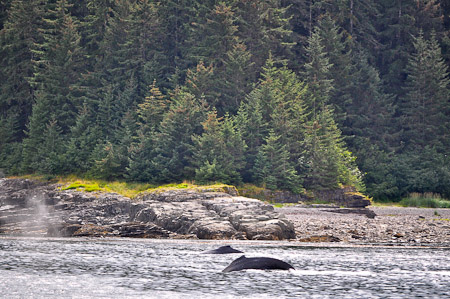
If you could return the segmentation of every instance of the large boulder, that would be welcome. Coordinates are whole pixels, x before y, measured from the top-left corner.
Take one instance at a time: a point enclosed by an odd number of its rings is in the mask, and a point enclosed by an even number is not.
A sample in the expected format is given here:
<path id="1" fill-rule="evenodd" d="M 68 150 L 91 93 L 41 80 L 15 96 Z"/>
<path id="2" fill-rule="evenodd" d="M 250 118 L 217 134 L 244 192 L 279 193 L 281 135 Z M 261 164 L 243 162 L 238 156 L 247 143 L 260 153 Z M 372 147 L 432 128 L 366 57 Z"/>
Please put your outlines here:
<path id="1" fill-rule="evenodd" d="M 190 190 L 171 190 L 165 192 L 141 194 L 137 199 L 141 202 L 135 204 L 131 215 L 133 221 L 151 221 L 163 227 L 179 234 L 195 234 L 199 239 L 251 239 L 278 240 L 295 238 L 294 226 L 284 216 L 274 211 L 273 207 L 258 200 L 215 192 L 197 192 Z"/>

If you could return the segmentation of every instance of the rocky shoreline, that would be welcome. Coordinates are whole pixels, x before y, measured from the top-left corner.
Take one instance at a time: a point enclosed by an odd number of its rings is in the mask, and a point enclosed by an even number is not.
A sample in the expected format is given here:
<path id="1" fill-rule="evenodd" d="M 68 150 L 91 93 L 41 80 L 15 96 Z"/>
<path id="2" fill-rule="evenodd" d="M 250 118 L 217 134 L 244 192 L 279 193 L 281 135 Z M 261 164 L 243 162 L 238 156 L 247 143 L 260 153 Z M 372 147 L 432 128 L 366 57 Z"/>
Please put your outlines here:
<path id="1" fill-rule="evenodd" d="M 275 209 L 284 214 L 294 225 L 298 241 L 303 242 L 337 242 L 352 245 L 371 245 L 406 246 L 450 247 L 450 209 L 413 208 L 397 207 L 371 207 L 366 209 L 371 211 L 376 216 L 372 217 L 362 213 L 341 213 L 342 208 L 323 206 L 309 207 L 299 205 Z"/>
<path id="2" fill-rule="evenodd" d="M 348 208 L 326 205 L 294 205 L 278 208 L 255 199 L 239 196 L 232 190 L 221 192 L 185 190 L 166 190 L 143 193 L 132 199 L 114 193 L 94 192 L 89 193 L 73 190 L 61 190 L 59 185 L 20 179 L 0 179 L 0 235 L 32 236 L 81 237 L 126 237 L 149 238 L 237 240 L 286 240 L 298 244 L 317 244 L 411 246 L 450 247 L 450 209 L 436 209 L 385 207 Z"/>
<path id="3" fill-rule="evenodd" d="M 275 240 L 295 239 L 294 226 L 283 215 L 275 211 L 273 207 L 258 200 L 221 192 L 201 191 L 178 189 L 142 193 L 132 199 L 114 193 L 96 192 L 85 192 L 73 190 L 61 190 L 60 185 L 20 179 L 0 179 L 0 234 L 9 235 L 49 236 L 64 237 L 119 237 L 201 239 Z"/>

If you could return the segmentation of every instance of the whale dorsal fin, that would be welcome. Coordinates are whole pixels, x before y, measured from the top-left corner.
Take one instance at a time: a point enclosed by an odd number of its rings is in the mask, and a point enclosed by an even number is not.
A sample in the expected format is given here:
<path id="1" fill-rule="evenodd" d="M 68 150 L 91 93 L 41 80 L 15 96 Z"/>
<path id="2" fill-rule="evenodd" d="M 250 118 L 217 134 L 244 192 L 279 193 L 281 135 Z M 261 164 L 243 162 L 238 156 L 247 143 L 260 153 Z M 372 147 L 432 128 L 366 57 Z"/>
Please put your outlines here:
<path id="1" fill-rule="evenodd" d="M 246 259 L 245 255 L 242 255 L 242 256 L 238 258 L 231 262 L 230 266 L 233 265 L 234 265 L 238 264 Z"/>

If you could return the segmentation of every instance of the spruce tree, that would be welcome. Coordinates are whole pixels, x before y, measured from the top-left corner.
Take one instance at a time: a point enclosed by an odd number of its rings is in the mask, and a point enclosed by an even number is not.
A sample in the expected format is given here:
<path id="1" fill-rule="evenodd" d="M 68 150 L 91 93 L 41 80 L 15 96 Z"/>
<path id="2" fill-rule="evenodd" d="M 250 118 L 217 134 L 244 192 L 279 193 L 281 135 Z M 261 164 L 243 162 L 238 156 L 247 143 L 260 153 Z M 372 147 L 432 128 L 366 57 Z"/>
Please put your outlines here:
<path id="1" fill-rule="evenodd" d="M 268 131 L 268 125 L 264 119 L 261 100 L 261 92 L 258 88 L 251 92 L 241 104 L 236 117 L 237 123 L 247 147 L 245 153 L 245 158 L 248 167 L 244 168 L 242 175 L 245 182 L 252 182 L 254 178 L 254 175 L 252 170 L 255 162 L 255 159 L 260 147 L 263 143 Z"/>
<path id="2" fill-rule="evenodd" d="M 280 136 L 280 142 L 285 145 L 290 155 L 290 160 L 295 163 L 300 155 L 300 144 L 304 137 L 304 124 L 307 118 L 306 110 L 307 94 L 307 87 L 304 83 L 300 81 L 297 75 L 285 66 L 276 69 L 275 73 L 270 77 L 266 77 L 262 84 L 267 88 L 271 89 L 273 97 L 272 109 L 269 124 L 274 133 Z M 271 63 L 269 58 L 266 65 Z"/>
<path id="3" fill-rule="evenodd" d="M 295 169 L 293 164 L 290 161 L 290 154 L 286 147 L 286 145 L 280 142 L 280 136 L 278 136 L 271 130 L 265 139 L 265 143 L 259 149 L 253 170 L 257 182 L 269 189 L 274 190 L 280 189 L 292 191 L 296 193 L 300 192 L 302 188 L 302 182 Z"/>
<path id="4" fill-rule="evenodd" d="M 192 68 L 196 65 L 198 61 L 191 61 L 187 54 L 189 50 L 188 41 L 196 14 L 195 5 L 199 5 L 200 1 L 184 0 L 166 0 L 161 8 L 160 13 L 164 34 L 163 38 L 164 52 L 167 56 L 168 73 L 174 75 L 177 79 L 170 82 L 172 84 L 171 88 L 175 88 L 177 85 L 181 86 L 185 77 L 187 69 Z"/>
<path id="5" fill-rule="evenodd" d="M 86 73 L 84 73 L 80 83 L 81 87 L 84 92 L 84 100 L 88 107 L 96 117 L 93 121 L 96 125 L 101 133 L 100 138 L 102 144 L 107 138 L 110 142 L 115 143 L 115 135 L 120 126 L 122 118 L 128 109 L 134 109 L 130 103 L 124 103 L 122 94 L 129 84 L 136 85 L 136 79 L 126 73 L 127 68 L 121 64 L 122 59 L 120 50 L 127 37 L 126 31 L 128 26 L 127 19 L 130 13 L 130 2 L 123 0 L 113 2 L 113 4 L 106 1 L 87 3 L 90 9 L 90 13 L 84 26 L 88 34 L 85 38 L 86 46 L 88 50 L 89 65 Z M 92 30 L 98 30 L 98 33 Z"/>
<path id="6" fill-rule="evenodd" d="M 432 35 L 428 41 L 421 32 L 414 42 L 415 51 L 411 56 L 408 63 L 407 70 L 408 76 L 406 81 L 405 92 L 400 108 L 403 116 L 403 140 L 408 147 L 418 150 L 427 145 L 438 150 L 440 152 L 446 152 L 450 144 L 450 123 L 449 119 L 450 115 L 448 104 L 450 88 L 450 82 L 448 68 L 442 57 L 440 47 L 434 35 Z"/>
<path id="7" fill-rule="evenodd" d="M 49 6 L 44 19 L 44 25 L 41 29 L 44 38 L 42 44 L 35 43 L 34 51 L 35 57 L 35 70 L 33 78 L 33 83 L 36 87 L 38 95 L 37 103 L 42 97 L 46 97 L 49 101 L 46 107 L 61 129 L 63 134 L 67 134 L 70 128 L 75 122 L 75 116 L 76 112 L 81 105 L 80 100 L 81 95 L 76 87 L 80 76 L 81 71 L 84 67 L 83 54 L 80 45 L 80 35 L 78 31 L 78 22 L 72 17 L 68 11 L 69 5 L 66 0 L 58 0 L 53 7 Z M 49 118 L 43 118 L 40 122 L 45 122 Z"/>
<path id="8" fill-rule="evenodd" d="M 1 133 L 3 137 L 0 148 L 1 164 L 5 163 L 9 164 L 8 159 L 17 160 L 12 156 L 16 156 L 20 149 L 19 145 L 25 137 L 26 125 L 32 112 L 32 108 L 35 98 L 35 91 L 32 86 L 31 79 L 33 77 L 34 67 L 33 61 L 35 57 L 32 51 L 34 44 L 42 41 L 42 35 L 39 29 L 42 25 L 43 8 L 40 1 L 12 1 L 8 10 L 7 18 L 4 21 L 3 27 L 0 34 L 0 115 Z M 11 151 L 14 147 L 15 154 Z"/>
<path id="9" fill-rule="evenodd" d="M 303 76 L 308 85 L 310 95 L 310 101 L 308 104 L 313 114 L 315 114 L 327 104 L 328 106 L 331 94 L 334 90 L 333 79 L 331 78 L 330 71 L 333 65 L 329 62 L 328 54 L 325 49 L 322 38 L 319 33 L 317 26 L 309 39 L 306 47 L 307 61 L 304 67 L 305 69 Z"/>
<path id="10" fill-rule="evenodd" d="M 379 46 L 377 39 L 376 21 L 379 17 L 379 2 L 372 0 L 338 0 L 332 2 L 331 8 L 327 9 L 327 13 L 331 16 L 340 27 L 344 29 L 353 42 L 362 45 L 367 48 L 371 48 Z"/>
<path id="11" fill-rule="evenodd" d="M 195 97 L 204 99 L 210 107 L 216 107 L 219 102 L 220 94 L 216 87 L 217 87 L 219 79 L 216 75 L 214 66 L 211 64 L 205 65 L 203 61 L 200 61 L 195 68 L 187 70 L 185 83 L 182 87 L 183 91 L 187 92 L 195 96 Z"/>
<path id="12" fill-rule="evenodd" d="M 18 174 L 21 170 L 22 148 L 22 143 L 17 140 L 18 136 L 14 134 L 17 132 L 19 115 L 16 111 L 9 110 L 8 114 L 0 116 L 0 140 L 3 140 L 0 144 L 0 167 L 6 175 Z"/>
<path id="13" fill-rule="evenodd" d="M 38 144 L 36 149 L 39 160 L 33 160 L 31 167 L 38 173 L 44 174 L 48 174 L 53 175 L 66 173 L 66 169 L 67 165 L 64 159 L 65 143 L 61 130 L 56 120 L 51 120 L 47 125 L 42 137 L 41 141 L 42 143 Z"/>
<path id="14" fill-rule="evenodd" d="M 161 84 L 165 84 L 169 76 L 168 63 L 166 55 L 163 50 L 163 41 L 164 33 L 160 16 L 161 4 L 155 3 L 148 1 L 137 1 L 136 3 L 132 3 L 130 7 L 130 11 L 126 19 L 125 31 L 126 35 L 124 42 L 120 44 L 119 54 L 120 56 L 119 60 L 120 66 L 124 68 L 127 79 L 134 78 L 137 85 L 137 96 L 141 98 L 145 96 L 148 87 L 155 79 Z"/>
<path id="15" fill-rule="evenodd" d="M 81 23 L 82 43 L 85 54 L 86 67 L 82 74 L 80 82 L 78 83 L 79 87 L 83 92 L 84 103 L 88 105 L 90 110 L 94 112 L 98 110 L 98 105 L 104 95 L 102 89 L 105 82 L 102 73 L 105 69 L 103 65 L 105 54 L 103 46 L 109 20 L 116 3 L 112 0 L 89 0 L 86 2 L 87 14 L 83 19 Z"/>
<path id="16" fill-rule="evenodd" d="M 21 145 L 21 140 L 23 136 L 20 130 L 20 122 L 25 123 L 27 118 L 26 114 L 21 120 L 20 111 L 21 109 L 19 105 L 15 105 L 12 100 L 8 100 L 12 95 L 7 93 L 9 86 L 7 85 L 8 81 L 8 76 L 6 72 L 8 69 L 8 61 L 13 53 L 8 51 L 8 43 L 13 42 L 8 37 L 11 31 L 8 33 L 4 26 L 8 16 L 8 9 L 10 14 L 17 13 L 10 9 L 12 1 L 0 1 L 0 62 L 2 67 L 0 71 L 0 85 L 0 140 L 3 140 L 0 144 L 0 167 L 3 172 L 16 173 L 18 172 L 19 168 L 12 165 L 20 163 Z M 12 24 L 9 24 L 11 30 Z"/>
<path id="17" fill-rule="evenodd" d="M 304 153 L 299 160 L 303 170 L 302 175 L 304 179 L 304 185 L 307 189 L 318 190 L 336 189 L 346 185 L 356 186 L 360 190 L 364 190 L 361 174 L 355 163 L 355 157 L 346 148 L 341 136 L 341 132 L 337 127 L 333 119 L 332 114 L 328 108 L 324 106 L 307 124 L 307 131 L 303 145 Z"/>
<path id="18" fill-rule="evenodd" d="M 431 192 L 440 194 L 447 199 L 450 194 L 448 182 L 450 182 L 449 169 L 449 159 L 448 155 L 442 154 L 432 147 L 427 145 L 420 151 L 415 151 L 412 149 L 406 149 L 400 154 L 396 154 L 392 160 L 392 173 L 395 179 L 395 186 L 397 189 L 394 198 L 401 198 L 412 192 L 416 192 L 420 193 Z"/>
<path id="19" fill-rule="evenodd" d="M 119 179 L 123 178 L 124 172 L 126 168 L 127 156 L 123 156 L 123 154 L 119 151 L 120 146 L 112 143 L 107 140 L 97 144 L 91 156 L 93 160 L 93 165 L 87 173 L 91 177 L 108 180 Z"/>
<path id="20" fill-rule="evenodd" d="M 177 89 L 171 97 L 171 104 L 169 110 L 165 113 L 155 137 L 155 148 L 152 160 L 156 173 L 152 175 L 153 181 L 158 182 L 173 182 L 194 177 L 195 174 L 190 161 L 192 161 L 192 134 L 200 135 L 202 131 L 201 123 L 206 119 L 206 106 L 203 100 L 196 97 L 184 91 Z"/>
<path id="21" fill-rule="evenodd" d="M 222 111 L 227 112 L 231 114 L 235 114 L 239 108 L 242 101 L 250 91 L 254 79 L 254 75 L 250 73 L 252 65 L 251 60 L 251 54 L 243 43 L 238 43 L 231 48 L 226 54 L 226 56 L 223 62 L 223 71 L 221 75 L 224 79 L 219 81 L 221 93 L 221 101 L 219 107 Z"/>
<path id="22" fill-rule="evenodd" d="M 122 46 L 126 43 L 128 36 L 127 32 L 129 29 L 130 23 L 127 21 L 131 13 L 131 3 L 126 0 L 117 0 L 111 10 L 111 14 L 107 16 L 104 36 L 99 45 L 99 51 L 101 54 L 95 67 L 95 70 L 101 80 L 100 88 L 107 89 L 113 88 L 119 91 L 123 91 L 126 82 L 132 77 L 127 74 L 128 69 L 127 66 L 122 64 L 124 54 Z M 100 92 L 105 92 L 104 90 L 100 89 Z"/>
<path id="23" fill-rule="evenodd" d="M 411 36 L 415 35 L 416 28 L 414 26 L 413 15 L 413 1 L 391 1 L 386 0 L 380 2 L 380 13 L 383 17 L 378 19 L 377 28 L 379 35 L 379 40 L 382 47 L 376 47 L 380 51 L 374 55 L 378 59 L 377 63 L 381 76 L 388 85 L 393 94 L 400 97 L 402 93 L 401 87 L 405 77 L 405 67 L 408 59 L 404 53 L 410 53 L 412 50 Z"/>
<path id="24" fill-rule="evenodd" d="M 203 131 L 202 135 L 192 135 L 193 147 L 192 163 L 195 168 L 195 180 L 202 183 L 209 182 L 219 182 L 231 184 L 240 184 L 242 181 L 240 172 L 244 167 L 244 156 L 245 144 L 242 139 L 239 131 L 233 121 L 227 114 L 224 119 L 217 117 L 217 112 L 214 110 L 208 114 L 208 118 L 203 124 Z"/>
<path id="25" fill-rule="evenodd" d="M 67 166 L 69 172 L 81 175 L 86 173 L 93 165 L 94 161 L 91 159 L 91 155 L 100 139 L 101 134 L 97 125 L 92 121 L 94 118 L 91 111 L 85 103 L 78 113 L 76 121 L 74 126 L 72 126 L 66 148 L 65 159 Z"/>
<path id="26" fill-rule="evenodd" d="M 206 12 L 204 17 L 195 22 L 189 40 L 190 45 L 188 53 L 189 61 L 199 62 L 210 67 L 214 70 L 213 76 L 221 79 L 213 81 L 210 89 L 215 91 L 213 97 L 215 98 L 213 102 L 209 101 L 217 110 L 219 115 L 222 116 L 227 112 L 235 113 L 244 94 L 249 91 L 249 85 L 256 75 L 252 71 L 251 54 L 238 36 L 237 17 L 235 13 L 236 8 L 229 4 L 220 2 L 211 7 L 206 7 Z M 190 75 L 192 74 L 188 69 L 187 82 L 191 81 Z"/>
<path id="27" fill-rule="evenodd" d="M 36 89 L 35 95 L 36 99 L 27 129 L 27 138 L 24 142 L 24 167 L 33 171 L 38 171 L 35 167 L 41 159 L 39 149 L 40 145 L 45 142 L 44 137 L 46 128 L 58 128 L 58 130 L 51 130 L 52 134 L 58 134 L 67 135 L 75 123 L 76 113 L 81 104 L 75 86 L 79 77 L 79 73 L 83 66 L 81 50 L 79 44 L 80 40 L 76 23 L 67 11 L 68 4 L 64 0 L 60 0 L 53 4 L 49 4 L 40 29 L 44 38 L 38 43 L 34 43 L 32 52 L 35 56 L 34 63 L 34 73 L 31 81 Z M 45 150 L 40 153 L 46 154 Z"/>
<path id="28" fill-rule="evenodd" d="M 333 110 L 330 105 L 330 99 L 334 90 L 334 81 L 331 75 L 331 70 L 333 66 L 329 61 L 329 53 L 325 51 L 324 41 L 320 34 L 320 30 L 317 26 L 308 40 L 306 51 L 308 57 L 308 61 L 305 65 L 305 70 L 304 74 L 306 82 L 308 83 L 309 95 L 308 105 L 309 119 L 303 145 L 304 154 L 299 158 L 301 173 L 304 177 L 305 183 L 305 187 L 313 189 L 329 189 L 338 188 L 344 185 L 356 185 L 363 190 L 360 172 L 354 163 L 355 157 L 347 150 L 342 138 L 341 133 L 336 124 L 334 117 Z"/>
<path id="29" fill-rule="evenodd" d="M 149 94 L 141 104 L 139 104 L 136 113 L 138 118 L 137 125 L 138 125 L 136 138 L 130 142 L 129 149 L 129 165 L 127 169 L 127 178 L 136 181 L 156 181 L 160 180 L 157 176 L 159 170 L 155 168 L 155 164 L 153 160 L 156 155 L 155 151 L 157 134 L 160 124 L 169 108 L 169 102 L 156 85 L 156 81 L 154 81 L 150 88 Z"/>
<path id="30" fill-rule="evenodd" d="M 285 145 L 288 152 L 290 161 L 296 165 L 301 152 L 300 147 L 301 141 L 304 137 L 304 123 L 306 119 L 306 114 L 305 107 L 307 96 L 307 91 L 306 87 L 298 78 L 295 73 L 289 70 L 286 66 L 276 67 L 275 63 L 272 59 L 268 59 L 264 67 L 259 83 L 249 95 L 246 100 L 242 105 L 238 113 L 238 120 L 240 124 L 244 139 L 248 145 L 247 158 L 250 168 L 254 166 L 254 160 L 270 129 L 280 138 L 279 142 Z"/>
<path id="31" fill-rule="evenodd" d="M 352 81 L 351 75 L 353 71 L 352 60 L 351 43 L 349 38 L 342 28 L 337 25 L 329 15 L 325 15 L 318 23 L 317 31 L 320 37 L 320 42 L 323 47 L 323 51 L 327 56 L 322 58 L 325 64 L 327 59 L 330 66 L 328 70 L 328 76 L 332 81 L 333 88 L 329 95 L 329 103 L 333 108 L 337 123 L 342 126 L 346 116 L 346 107 L 351 100 L 349 95 Z M 308 48 L 309 58 L 313 58 L 312 48 Z"/>
<path id="32" fill-rule="evenodd" d="M 375 48 L 379 51 L 374 55 L 378 60 L 378 67 L 383 79 L 389 87 L 392 93 L 396 95 L 400 98 L 404 96 L 404 90 L 402 87 L 407 76 L 405 70 L 408 63 L 408 57 L 405 53 L 414 53 L 414 38 L 421 31 L 428 35 L 435 31 L 442 37 L 449 36 L 443 26 L 444 15 L 439 5 L 435 0 L 405 1 L 394 1 L 384 0 L 380 2 L 380 14 L 382 17 L 378 18 L 377 27 L 379 34 L 380 47 Z"/>
<path id="33" fill-rule="evenodd" d="M 290 18 L 287 11 L 288 7 L 284 6 L 280 0 L 265 0 L 263 1 L 239 1 L 236 3 L 237 9 L 237 24 L 239 28 L 239 33 L 238 35 L 249 51 L 252 55 L 252 72 L 258 72 L 268 58 L 270 54 L 281 60 L 289 58 L 291 54 L 291 49 L 294 44 L 292 37 L 292 32 L 289 21 Z"/>
<path id="34" fill-rule="evenodd" d="M 367 53 L 359 52 L 353 58 L 354 62 L 349 93 L 351 102 L 346 105 L 346 118 L 342 128 L 346 143 L 349 148 L 357 157 L 356 163 L 361 171 L 365 173 L 364 180 L 368 193 L 378 198 L 387 198 L 396 194 L 395 181 L 391 169 L 393 152 L 398 148 L 399 141 L 398 137 L 400 131 L 394 117 L 396 109 L 394 96 L 384 92 L 382 82 L 376 69 L 369 62 Z"/>
<path id="35" fill-rule="evenodd" d="M 89 63 L 88 67 L 89 71 L 93 71 L 93 67 L 104 54 L 101 50 L 100 44 L 101 44 L 105 36 L 107 24 L 113 8 L 115 7 L 115 0 L 86 0 L 87 15 L 84 18 L 82 24 L 81 22 L 83 37 L 83 44 Z"/>
<path id="36" fill-rule="evenodd" d="M 394 113 L 396 112 L 395 99 L 393 95 L 385 93 L 381 79 L 376 69 L 370 64 L 368 55 L 364 52 L 358 52 L 353 56 L 354 64 L 352 74 L 350 78 L 351 81 L 349 90 L 350 102 L 346 104 L 346 119 L 343 126 L 343 133 L 350 137 L 354 136 L 354 143 L 351 138 L 347 140 L 352 147 L 356 145 L 358 138 L 367 138 L 367 141 L 375 144 L 381 148 L 391 151 L 395 149 L 395 145 L 397 142 L 398 129 L 394 119 Z"/>
<path id="37" fill-rule="evenodd" d="M 131 80 L 126 86 L 124 92 L 118 92 L 114 90 L 110 90 L 104 99 L 100 102 L 97 117 L 95 134 L 100 133 L 100 140 L 97 146 L 93 151 L 91 158 L 96 163 L 90 171 L 91 175 L 102 178 L 123 178 L 126 174 L 126 170 L 128 166 L 129 150 L 130 145 L 135 135 L 137 125 L 135 123 L 136 118 L 133 110 L 135 106 L 135 100 L 137 92 L 137 88 L 134 80 Z"/>
<path id="38" fill-rule="evenodd" d="M 206 14 L 203 16 L 198 12 L 200 18 L 195 22 L 189 41 L 190 45 L 188 54 L 191 61 L 195 62 L 202 61 L 207 65 L 212 64 L 215 68 L 219 69 L 223 67 L 223 60 L 228 52 L 237 44 L 239 40 L 236 34 L 238 30 L 236 23 L 236 18 L 232 7 L 223 2 L 220 2 L 211 7 L 206 7 Z"/>
<path id="39" fill-rule="evenodd" d="M 450 83 L 448 69 L 441 55 L 441 49 L 434 35 L 431 35 L 427 40 L 421 32 L 414 40 L 415 52 L 410 56 L 407 68 L 407 75 L 404 95 L 399 109 L 402 116 L 402 125 L 403 133 L 401 137 L 403 147 L 398 149 L 393 160 L 396 170 L 396 185 L 399 189 L 397 196 L 402 196 L 409 192 L 439 192 L 448 195 L 449 165 L 444 161 L 448 160 L 449 136 L 449 120 L 448 97 Z"/>

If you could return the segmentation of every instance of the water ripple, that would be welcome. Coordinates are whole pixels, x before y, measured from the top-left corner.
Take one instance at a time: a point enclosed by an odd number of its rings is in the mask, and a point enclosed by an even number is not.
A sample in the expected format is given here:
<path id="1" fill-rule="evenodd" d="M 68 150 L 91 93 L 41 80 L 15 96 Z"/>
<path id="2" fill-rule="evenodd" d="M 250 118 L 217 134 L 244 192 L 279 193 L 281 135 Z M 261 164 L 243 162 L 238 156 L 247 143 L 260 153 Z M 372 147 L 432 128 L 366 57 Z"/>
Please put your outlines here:
<path id="1" fill-rule="evenodd" d="M 226 266 L 241 254 L 219 255 L 204 255 L 200 252 L 221 246 L 223 242 L 119 239 L 50 239 L 0 238 L 0 294 L 6 298 L 181 298 L 191 297 L 208 298 L 377 298 L 413 298 L 417 297 L 440 298 L 450 293 L 450 251 L 446 249 L 364 248 L 320 248 L 293 246 L 275 242 L 266 243 L 235 241 L 226 243 L 245 252 L 246 256 L 265 256 L 279 258 L 293 265 L 297 270 L 283 271 L 262 271 L 254 270 L 226 273 L 221 272 Z"/>

